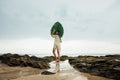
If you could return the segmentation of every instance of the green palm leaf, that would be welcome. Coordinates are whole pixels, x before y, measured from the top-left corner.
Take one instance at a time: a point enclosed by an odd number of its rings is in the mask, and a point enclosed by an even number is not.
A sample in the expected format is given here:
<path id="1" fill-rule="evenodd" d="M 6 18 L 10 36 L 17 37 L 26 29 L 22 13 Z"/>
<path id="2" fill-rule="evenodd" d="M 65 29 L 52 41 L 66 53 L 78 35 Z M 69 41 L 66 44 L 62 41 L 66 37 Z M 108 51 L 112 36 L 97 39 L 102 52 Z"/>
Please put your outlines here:
<path id="1" fill-rule="evenodd" d="M 59 36 L 62 37 L 64 33 L 64 30 L 61 23 L 59 22 L 57 22 L 52 26 L 50 34 L 53 35 L 55 35 L 56 30 L 58 33 L 59 31 Z"/>

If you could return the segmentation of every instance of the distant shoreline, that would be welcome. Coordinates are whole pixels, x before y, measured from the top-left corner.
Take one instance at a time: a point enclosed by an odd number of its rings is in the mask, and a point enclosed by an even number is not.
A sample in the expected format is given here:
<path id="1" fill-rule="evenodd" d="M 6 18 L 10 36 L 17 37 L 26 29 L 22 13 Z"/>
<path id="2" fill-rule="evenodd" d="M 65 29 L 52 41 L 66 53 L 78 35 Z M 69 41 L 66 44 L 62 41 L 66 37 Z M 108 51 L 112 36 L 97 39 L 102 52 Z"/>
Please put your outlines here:
<path id="1" fill-rule="evenodd" d="M 82 53 L 78 54 L 61 54 L 62 57 L 62 55 L 66 55 L 70 57 L 84 56 L 100 56 L 113 55 L 119 55 L 120 53 L 92 53 L 86 54 L 88 53 Z M 51 53 L 37 53 L 33 54 L 33 53 L 28 54 L 30 53 L 25 54 L 21 53 L 23 54 L 19 53 L 11 53 L 12 54 L 17 54 L 22 56 L 23 55 L 35 56 L 39 57 L 52 56 L 54 55 Z M 8 53 L 0 53 L 0 55 L 6 54 L 10 53 L 8 51 Z"/>

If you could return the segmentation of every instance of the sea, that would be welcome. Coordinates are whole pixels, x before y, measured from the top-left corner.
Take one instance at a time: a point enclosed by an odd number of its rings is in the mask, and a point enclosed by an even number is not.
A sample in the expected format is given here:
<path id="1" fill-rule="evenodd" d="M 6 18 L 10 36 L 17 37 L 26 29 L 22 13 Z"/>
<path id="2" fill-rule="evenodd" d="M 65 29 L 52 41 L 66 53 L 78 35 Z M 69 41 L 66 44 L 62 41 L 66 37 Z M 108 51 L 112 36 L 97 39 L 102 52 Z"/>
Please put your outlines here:
<path id="1" fill-rule="evenodd" d="M 99 56 L 112 55 L 120 55 L 120 53 L 73 53 L 69 54 L 71 53 L 67 53 L 65 54 L 61 54 L 61 56 L 65 55 L 71 57 L 84 56 Z M 53 53 L 10 53 L 12 54 L 26 55 L 26 54 L 30 56 L 42 57 L 49 56 L 53 56 Z M 0 53 L 0 55 L 7 54 L 7 53 Z M 11 52 L 7 52 L 9 53 Z"/>

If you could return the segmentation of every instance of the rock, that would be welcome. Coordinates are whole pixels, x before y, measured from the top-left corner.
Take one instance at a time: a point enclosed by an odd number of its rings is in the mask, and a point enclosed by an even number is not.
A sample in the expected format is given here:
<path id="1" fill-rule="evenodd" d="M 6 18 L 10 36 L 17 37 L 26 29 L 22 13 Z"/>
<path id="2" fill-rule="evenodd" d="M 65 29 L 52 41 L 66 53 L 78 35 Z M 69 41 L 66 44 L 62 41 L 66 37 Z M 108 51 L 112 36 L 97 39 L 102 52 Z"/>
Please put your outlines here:
<path id="1" fill-rule="evenodd" d="M 61 59 L 59 60 L 64 61 L 68 59 L 68 56 L 64 55 L 59 58 Z"/>
<path id="2" fill-rule="evenodd" d="M 107 57 L 118 58 L 120 59 L 120 55 L 107 55 L 104 57 Z"/>
<path id="3" fill-rule="evenodd" d="M 49 64 L 44 62 L 38 61 L 31 61 L 33 62 L 29 63 L 29 67 L 30 66 L 34 68 L 45 69 L 51 68 L 47 65 Z"/>
<path id="4" fill-rule="evenodd" d="M 52 61 L 54 61 L 54 57 L 52 56 L 46 56 L 42 58 L 48 63 Z"/>
<path id="5" fill-rule="evenodd" d="M 48 75 L 55 74 L 55 73 L 48 71 L 44 71 L 40 73 L 43 75 Z"/>
<path id="6" fill-rule="evenodd" d="M 40 61 L 42 59 L 35 56 L 31 56 L 30 59 L 36 61 Z"/>
<path id="7" fill-rule="evenodd" d="M 80 61 L 76 59 L 69 59 L 69 63 L 72 65 L 81 63 L 80 62 Z"/>
<path id="8" fill-rule="evenodd" d="M 70 58 L 69 61 L 69 62 L 73 67 L 81 72 L 85 72 L 89 73 L 93 75 L 101 76 L 109 78 L 116 80 L 119 80 L 120 78 L 120 56 L 116 55 L 118 56 L 114 55 L 108 55 L 106 56 L 99 56 L 101 57 L 95 56 L 79 56 L 74 58 Z"/>
<path id="9" fill-rule="evenodd" d="M 34 56 L 30 57 L 27 55 L 19 56 L 21 55 L 15 54 L 8 53 L 8 54 L 1 55 L 0 58 L 1 62 L 6 64 L 10 66 L 20 66 L 24 67 L 29 66 L 34 68 L 45 69 L 50 68 L 49 65 L 50 64 L 46 61 L 47 60 L 43 58 L 39 58 Z"/>

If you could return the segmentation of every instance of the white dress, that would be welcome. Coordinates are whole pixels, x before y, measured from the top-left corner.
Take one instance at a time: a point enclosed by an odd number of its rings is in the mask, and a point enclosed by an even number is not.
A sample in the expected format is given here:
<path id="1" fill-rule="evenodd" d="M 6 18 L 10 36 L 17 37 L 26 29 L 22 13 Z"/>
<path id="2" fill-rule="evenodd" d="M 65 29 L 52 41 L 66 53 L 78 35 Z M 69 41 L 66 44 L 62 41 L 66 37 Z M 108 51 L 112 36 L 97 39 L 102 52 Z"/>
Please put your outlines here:
<path id="1" fill-rule="evenodd" d="M 55 49 L 58 48 L 56 49 L 61 50 L 60 41 L 61 43 L 60 38 L 58 35 L 53 35 L 51 36 L 56 39 L 54 39 L 54 44 L 53 48 Z"/>

